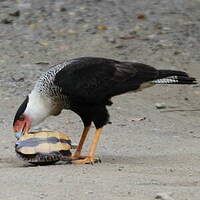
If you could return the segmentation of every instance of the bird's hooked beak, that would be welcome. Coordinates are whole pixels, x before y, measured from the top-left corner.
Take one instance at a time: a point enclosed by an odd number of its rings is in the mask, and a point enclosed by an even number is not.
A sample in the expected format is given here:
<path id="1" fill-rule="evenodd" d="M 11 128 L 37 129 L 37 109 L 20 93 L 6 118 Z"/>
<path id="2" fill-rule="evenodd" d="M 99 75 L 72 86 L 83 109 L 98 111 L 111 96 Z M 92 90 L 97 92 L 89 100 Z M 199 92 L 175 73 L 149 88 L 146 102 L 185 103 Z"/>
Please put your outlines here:
<path id="1" fill-rule="evenodd" d="M 22 134 L 27 133 L 28 133 L 31 127 L 31 119 L 29 119 L 26 115 L 22 114 L 24 115 L 20 116 L 21 117 L 17 120 L 16 121 L 13 126 L 13 129 L 15 133 L 15 136 L 18 140 Z"/>

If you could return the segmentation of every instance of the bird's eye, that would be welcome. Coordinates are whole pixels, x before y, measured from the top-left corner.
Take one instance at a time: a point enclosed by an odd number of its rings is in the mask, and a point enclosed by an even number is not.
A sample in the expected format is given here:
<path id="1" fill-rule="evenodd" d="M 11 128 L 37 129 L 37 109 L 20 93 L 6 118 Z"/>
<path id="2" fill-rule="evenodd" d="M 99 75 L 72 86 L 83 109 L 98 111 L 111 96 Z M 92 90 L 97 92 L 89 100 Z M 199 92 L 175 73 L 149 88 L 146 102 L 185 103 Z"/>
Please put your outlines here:
<path id="1" fill-rule="evenodd" d="M 20 121 L 23 121 L 25 118 L 22 114 L 19 118 Z"/>

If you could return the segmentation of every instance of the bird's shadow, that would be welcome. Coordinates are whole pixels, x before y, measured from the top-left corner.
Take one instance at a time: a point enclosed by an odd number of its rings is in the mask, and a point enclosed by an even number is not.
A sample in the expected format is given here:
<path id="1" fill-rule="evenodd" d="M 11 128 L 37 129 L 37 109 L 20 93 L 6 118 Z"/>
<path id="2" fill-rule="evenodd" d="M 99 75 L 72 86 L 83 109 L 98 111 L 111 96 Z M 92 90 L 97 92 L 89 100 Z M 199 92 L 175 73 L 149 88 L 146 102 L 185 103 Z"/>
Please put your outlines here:
<path id="1" fill-rule="evenodd" d="M 145 164 L 146 165 L 151 164 L 149 165 L 156 164 L 161 164 L 161 165 L 167 162 L 167 163 L 176 162 L 181 163 L 179 162 L 184 162 L 189 159 L 189 155 L 185 154 L 181 156 L 177 156 L 176 154 L 172 155 L 135 155 L 131 156 L 123 155 L 111 155 L 105 154 L 107 155 L 102 155 L 99 157 L 101 160 L 101 164 L 120 164 L 125 163 L 123 164 L 137 165 L 141 165 Z M 41 165 L 37 165 L 26 162 L 23 161 L 16 157 L 10 157 L 6 158 L 0 158 L 0 168 L 15 168 L 30 167 L 34 167 L 41 166 Z M 43 164 L 43 166 L 71 165 L 71 163 L 69 162 L 64 161 L 60 161 L 53 164 L 51 164 L 51 165 L 47 163 Z"/>
<path id="2" fill-rule="evenodd" d="M 72 164 L 70 162 L 62 161 L 57 162 L 53 164 L 47 164 L 49 163 L 43 164 L 33 164 L 23 161 L 16 157 L 3 157 L 5 158 L 0 158 L 0 168 L 15 168 L 30 167 L 45 166 L 64 165 L 68 165 Z M 125 163 L 132 164 L 137 163 L 137 158 L 129 156 L 123 156 L 107 155 L 103 155 L 98 158 L 100 158 L 102 162 L 101 164 L 108 163 L 112 164 Z"/>

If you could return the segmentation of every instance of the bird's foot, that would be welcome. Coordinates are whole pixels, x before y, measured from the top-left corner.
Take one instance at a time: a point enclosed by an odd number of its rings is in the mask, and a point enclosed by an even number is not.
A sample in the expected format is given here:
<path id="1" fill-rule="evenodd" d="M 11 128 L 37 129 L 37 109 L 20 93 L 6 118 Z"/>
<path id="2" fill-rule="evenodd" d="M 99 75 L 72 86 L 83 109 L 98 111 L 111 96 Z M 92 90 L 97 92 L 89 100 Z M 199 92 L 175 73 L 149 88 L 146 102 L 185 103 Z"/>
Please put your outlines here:
<path id="1" fill-rule="evenodd" d="M 79 154 L 76 154 L 72 155 L 69 159 L 70 161 L 77 160 L 84 159 L 88 156 L 83 156 Z"/>
<path id="2" fill-rule="evenodd" d="M 76 160 L 72 160 L 71 163 L 74 164 L 92 164 L 93 165 L 95 163 L 101 163 L 101 160 L 99 158 L 95 158 L 90 156 L 86 156 L 85 158 Z"/>

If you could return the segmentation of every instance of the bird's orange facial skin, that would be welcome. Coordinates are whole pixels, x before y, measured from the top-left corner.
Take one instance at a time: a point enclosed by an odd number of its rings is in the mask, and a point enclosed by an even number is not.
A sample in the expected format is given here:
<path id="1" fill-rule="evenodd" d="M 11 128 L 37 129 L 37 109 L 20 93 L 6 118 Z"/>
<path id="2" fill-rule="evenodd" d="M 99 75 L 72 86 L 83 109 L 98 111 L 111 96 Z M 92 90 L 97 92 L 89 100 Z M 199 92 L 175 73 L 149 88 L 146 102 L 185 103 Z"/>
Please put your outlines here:
<path id="1" fill-rule="evenodd" d="M 27 116 L 23 115 L 15 122 L 15 123 L 13 127 L 14 132 L 28 132 L 30 129 L 31 125 L 31 121 Z"/>

